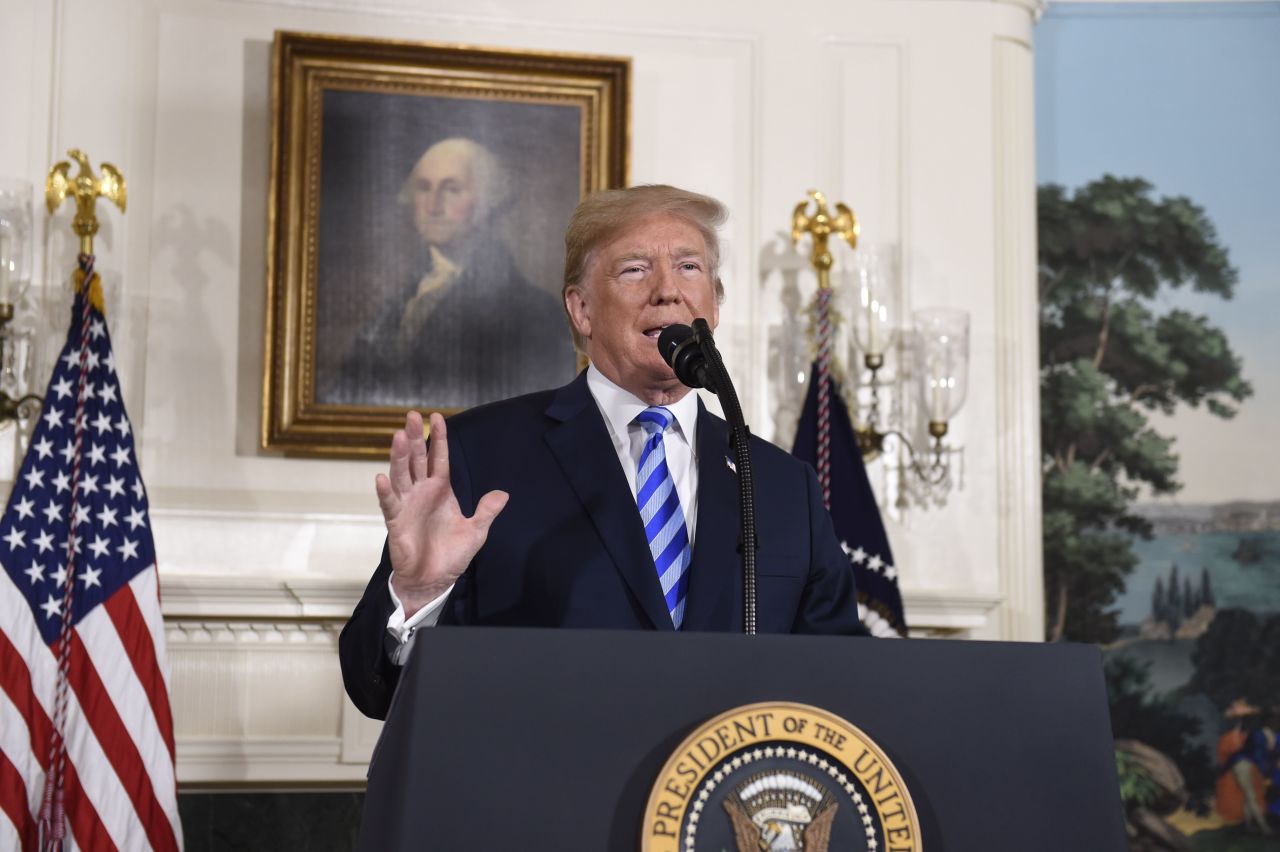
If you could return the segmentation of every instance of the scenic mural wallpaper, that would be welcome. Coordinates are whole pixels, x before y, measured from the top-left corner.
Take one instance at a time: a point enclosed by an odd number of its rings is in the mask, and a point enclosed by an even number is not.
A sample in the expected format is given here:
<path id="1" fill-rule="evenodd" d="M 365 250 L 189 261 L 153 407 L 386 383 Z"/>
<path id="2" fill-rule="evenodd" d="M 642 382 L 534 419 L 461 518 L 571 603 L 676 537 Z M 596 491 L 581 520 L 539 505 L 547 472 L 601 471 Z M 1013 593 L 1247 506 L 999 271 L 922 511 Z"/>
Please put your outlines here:
<path id="1" fill-rule="evenodd" d="M 1051 4 L 1036 35 L 1046 628 L 1048 639 L 1095 642 L 1103 646 L 1121 786 L 1133 850 L 1280 850 L 1280 449 L 1280 115 L 1280 3 Z"/>

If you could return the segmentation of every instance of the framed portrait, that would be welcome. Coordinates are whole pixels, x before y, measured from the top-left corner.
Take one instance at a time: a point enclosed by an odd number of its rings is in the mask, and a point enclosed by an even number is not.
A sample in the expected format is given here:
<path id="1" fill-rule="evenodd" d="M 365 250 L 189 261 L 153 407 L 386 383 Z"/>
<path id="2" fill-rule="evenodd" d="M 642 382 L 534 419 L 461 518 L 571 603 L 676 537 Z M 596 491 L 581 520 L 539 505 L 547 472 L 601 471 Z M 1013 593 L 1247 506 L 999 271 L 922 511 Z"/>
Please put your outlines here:
<path id="1" fill-rule="evenodd" d="M 466 47 L 276 32 L 273 59 L 273 109 L 262 446 L 302 456 L 381 457 L 408 408 L 448 412 L 567 383 L 579 367 L 561 297 L 564 229 L 577 202 L 588 193 L 627 184 L 630 60 L 621 58 Z"/>

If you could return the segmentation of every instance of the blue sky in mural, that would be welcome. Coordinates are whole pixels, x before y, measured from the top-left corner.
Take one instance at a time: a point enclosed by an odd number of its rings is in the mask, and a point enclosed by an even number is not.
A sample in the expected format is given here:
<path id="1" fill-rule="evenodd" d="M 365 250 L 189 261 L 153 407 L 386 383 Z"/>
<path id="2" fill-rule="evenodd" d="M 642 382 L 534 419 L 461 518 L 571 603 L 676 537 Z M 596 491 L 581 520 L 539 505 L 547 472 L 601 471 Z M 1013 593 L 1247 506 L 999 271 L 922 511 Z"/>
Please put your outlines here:
<path id="1" fill-rule="evenodd" d="M 1037 179 L 1076 187 L 1105 173 L 1146 178 L 1160 195 L 1186 195 L 1206 209 L 1242 278 L 1232 302 L 1181 293 L 1174 303 L 1208 315 L 1226 331 L 1256 392 L 1234 421 L 1223 422 L 1204 413 L 1184 412 L 1155 424 L 1161 431 L 1176 435 L 1184 488 L 1177 498 L 1179 504 L 1216 503 L 1232 500 L 1280 500 L 1280 454 L 1274 444 L 1280 430 L 1280 2 L 1140 4 L 1051 3 L 1036 31 Z"/>

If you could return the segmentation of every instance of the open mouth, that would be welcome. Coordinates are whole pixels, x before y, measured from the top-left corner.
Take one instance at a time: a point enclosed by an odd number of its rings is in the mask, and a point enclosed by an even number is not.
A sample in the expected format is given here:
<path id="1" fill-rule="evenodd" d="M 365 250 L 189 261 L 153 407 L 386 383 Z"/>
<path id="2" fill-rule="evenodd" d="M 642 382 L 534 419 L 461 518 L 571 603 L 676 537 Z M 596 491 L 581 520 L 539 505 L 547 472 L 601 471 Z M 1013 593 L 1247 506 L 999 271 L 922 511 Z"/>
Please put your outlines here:
<path id="1" fill-rule="evenodd" d="M 659 337 L 661 333 L 669 324 L 662 324 L 664 325 L 655 326 L 645 330 L 644 332 L 645 336 L 655 340 Z"/>

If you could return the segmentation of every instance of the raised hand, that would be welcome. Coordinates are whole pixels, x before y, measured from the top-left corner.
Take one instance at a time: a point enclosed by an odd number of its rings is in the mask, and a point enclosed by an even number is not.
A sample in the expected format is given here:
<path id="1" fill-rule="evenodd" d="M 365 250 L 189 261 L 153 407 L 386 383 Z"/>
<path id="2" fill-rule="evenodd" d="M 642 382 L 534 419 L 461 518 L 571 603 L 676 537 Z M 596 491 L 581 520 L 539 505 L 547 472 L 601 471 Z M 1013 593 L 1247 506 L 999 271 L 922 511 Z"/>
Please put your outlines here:
<path id="1" fill-rule="evenodd" d="M 387 530 L 393 586 L 404 607 L 406 618 L 445 592 L 456 581 L 485 542 L 491 524 L 507 503 L 508 493 L 494 490 L 482 496 L 472 517 L 463 516 L 450 483 L 446 423 L 439 413 L 430 414 L 431 442 L 429 452 L 425 445 L 423 421 L 419 412 L 410 411 L 403 429 L 396 431 L 391 444 L 389 475 L 377 474 L 375 486 Z"/>

